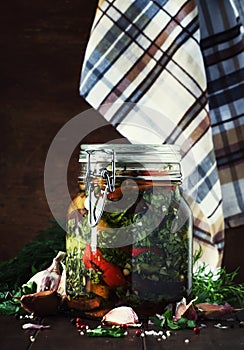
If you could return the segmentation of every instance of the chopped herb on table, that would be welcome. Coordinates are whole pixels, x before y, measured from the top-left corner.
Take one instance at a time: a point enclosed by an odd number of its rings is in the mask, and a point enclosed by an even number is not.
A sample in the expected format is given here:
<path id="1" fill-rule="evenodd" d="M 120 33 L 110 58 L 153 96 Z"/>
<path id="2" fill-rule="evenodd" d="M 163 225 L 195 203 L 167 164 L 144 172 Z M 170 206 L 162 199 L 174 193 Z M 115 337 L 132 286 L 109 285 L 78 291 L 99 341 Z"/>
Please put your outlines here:
<path id="1" fill-rule="evenodd" d="M 94 329 L 88 329 L 86 332 L 87 335 L 93 337 L 113 337 L 117 338 L 122 337 L 126 334 L 125 330 L 121 327 L 117 326 L 119 327 L 109 328 L 104 328 L 98 327 Z"/>
<path id="2" fill-rule="evenodd" d="M 153 324 L 162 328 L 168 329 L 175 330 L 179 329 L 192 328 L 196 327 L 196 323 L 194 320 L 190 320 L 185 317 L 181 317 L 179 320 L 175 321 L 171 310 L 167 309 L 162 315 L 157 315 L 150 317 L 150 320 Z"/>

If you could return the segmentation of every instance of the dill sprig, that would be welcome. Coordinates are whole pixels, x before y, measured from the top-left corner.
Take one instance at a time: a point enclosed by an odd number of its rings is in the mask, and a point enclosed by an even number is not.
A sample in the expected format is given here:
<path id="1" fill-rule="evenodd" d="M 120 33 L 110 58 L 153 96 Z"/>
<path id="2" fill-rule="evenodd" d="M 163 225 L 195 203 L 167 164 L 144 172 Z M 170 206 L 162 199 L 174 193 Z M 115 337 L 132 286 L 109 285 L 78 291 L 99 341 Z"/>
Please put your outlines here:
<path id="1" fill-rule="evenodd" d="M 236 283 L 235 279 L 238 274 L 239 268 L 232 272 L 227 272 L 225 267 L 218 268 L 214 270 L 209 267 L 209 265 L 205 263 L 201 263 L 195 270 L 193 276 L 193 285 L 192 292 L 193 296 L 198 298 L 197 301 L 199 303 L 205 302 L 210 303 L 221 304 L 228 303 L 233 306 L 240 307 L 244 307 L 244 283 Z M 201 251 L 196 254 L 194 258 L 194 266 L 198 261 L 201 255 Z"/>
<path id="2" fill-rule="evenodd" d="M 42 232 L 32 241 L 25 244 L 20 251 L 18 251 L 15 257 L 0 263 L 0 292 L 16 290 L 32 276 L 37 272 L 46 269 L 51 263 L 53 259 L 60 250 L 65 252 L 65 231 L 60 227 L 56 221 L 52 221 L 47 229 Z"/>

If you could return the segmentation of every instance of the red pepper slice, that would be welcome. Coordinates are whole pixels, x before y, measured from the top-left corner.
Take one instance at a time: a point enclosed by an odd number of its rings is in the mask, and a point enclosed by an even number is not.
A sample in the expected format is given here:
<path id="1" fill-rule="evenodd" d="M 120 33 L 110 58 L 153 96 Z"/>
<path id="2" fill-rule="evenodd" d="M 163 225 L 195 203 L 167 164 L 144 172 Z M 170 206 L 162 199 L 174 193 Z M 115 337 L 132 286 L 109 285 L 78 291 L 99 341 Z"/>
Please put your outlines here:
<path id="1" fill-rule="evenodd" d="M 87 244 L 83 257 L 83 261 L 86 267 L 101 271 L 102 273 L 102 277 L 105 283 L 110 287 L 117 287 L 122 286 L 126 284 L 126 280 L 120 268 L 120 267 L 117 266 L 111 263 L 106 261 L 103 257 L 101 251 L 97 248 L 95 252 L 92 252 L 91 249 L 90 244 Z"/>
<path id="2" fill-rule="evenodd" d="M 159 249 L 155 248 L 134 248 L 133 246 L 132 251 L 132 257 L 135 257 L 139 255 L 148 251 L 150 251 L 156 254 L 162 254 L 162 250 L 158 248 Z"/>

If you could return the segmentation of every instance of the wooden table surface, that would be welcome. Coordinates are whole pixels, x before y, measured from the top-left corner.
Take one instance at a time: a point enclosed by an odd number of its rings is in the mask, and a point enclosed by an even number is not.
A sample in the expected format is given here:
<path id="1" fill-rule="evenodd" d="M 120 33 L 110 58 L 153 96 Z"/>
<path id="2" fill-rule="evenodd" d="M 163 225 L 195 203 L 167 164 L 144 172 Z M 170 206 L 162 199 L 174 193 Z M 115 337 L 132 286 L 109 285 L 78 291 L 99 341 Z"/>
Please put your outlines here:
<path id="1" fill-rule="evenodd" d="M 119 349 L 134 350 L 157 350 L 161 349 L 168 350 L 179 349 L 210 350 L 225 350 L 229 349 L 234 350 L 244 350 L 244 328 L 240 326 L 239 321 L 222 321 L 221 325 L 228 325 L 228 328 L 220 329 L 215 327 L 218 321 L 211 321 L 205 322 L 206 327 L 201 329 L 200 334 L 196 335 L 192 329 L 188 329 L 172 331 L 170 336 L 165 339 L 159 336 L 147 335 L 143 337 L 136 335 L 136 331 L 133 327 L 128 329 L 128 334 L 121 338 L 101 337 L 90 337 L 86 335 L 81 335 L 72 323 L 70 317 L 60 316 L 54 316 L 43 319 L 41 323 L 45 325 L 50 325 L 50 329 L 39 330 L 35 331 L 31 330 L 23 330 L 22 325 L 29 322 L 36 323 L 38 322 L 28 319 L 17 319 L 12 316 L 2 316 L 0 319 L 0 350 L 7 350 L 73 350 L 78 349 L 89 350 L 115 350 Z M 85 321 L 92 328 L 94 328 L 100 323 Z"/>

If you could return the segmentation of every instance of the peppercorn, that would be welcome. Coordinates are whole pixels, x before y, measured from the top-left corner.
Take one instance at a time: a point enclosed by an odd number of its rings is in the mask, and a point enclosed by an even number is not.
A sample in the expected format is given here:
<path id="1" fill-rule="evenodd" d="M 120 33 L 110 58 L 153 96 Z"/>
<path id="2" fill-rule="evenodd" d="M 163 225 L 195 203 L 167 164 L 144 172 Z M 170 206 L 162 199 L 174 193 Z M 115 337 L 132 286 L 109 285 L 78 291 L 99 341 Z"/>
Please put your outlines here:
<path id="1" fill-rule="evenodd" d="M 121 324 L 120 327 L 125 330 L 128 328 L 127 324 Z"/>
<path id="2" fill-rule="evenodd" d="M 194 333 L 198 335 L 200 332 L 200 327 L 194 327 L 194 330 L 193 328 Z"/>
<path id="3" fill-rule="evenodd" d="M 135 335 L 139 337 L 140 335 L 141 337 L 141 333 L 142 333 L 140 329 L 137 329 L 135 333 Z"/>

